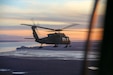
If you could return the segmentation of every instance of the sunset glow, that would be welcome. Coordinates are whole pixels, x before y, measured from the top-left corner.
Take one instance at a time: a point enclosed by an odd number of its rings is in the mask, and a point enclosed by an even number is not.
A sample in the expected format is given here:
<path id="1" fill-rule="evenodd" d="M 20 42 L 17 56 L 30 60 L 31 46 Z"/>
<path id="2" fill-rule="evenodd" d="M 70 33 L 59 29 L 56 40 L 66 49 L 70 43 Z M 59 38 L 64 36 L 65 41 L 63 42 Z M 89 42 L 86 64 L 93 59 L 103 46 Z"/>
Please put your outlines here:
<path id="1" fill-rule="evenodd" d="M 52 26 L 56 26 L 60 28 L 61 28 L 60 25 L 64 26 L 69 25 L 74 23 L 79 25 L 75 27 L 70 28 L 68 29 L 72 31 L 65 31 L 61 32 L 64 33 L 68 36 L 69 36 L 72 41 L 79 40 L 86 40 L 87 36 L 88 28 L 89 23 L 92 12 L 93 4 L 94 4 L 94 0 L 54 0 L 56 1 L 52 0 L 1 0 L 0 5 L 1 10 L 0 15 L 0 26 L 3 27 L 0 31 L 0 41 L 1 39 L 2 41 L 1 36 L 3 37 L 4 35 L 11 36 L 17 36 L 28 37 L 32 37 L 32 30 L 29 28 L 24 26 L 19 28 L 20 25 L 23 24 L 30 24 L 32 25 L 34 21 L 36 25 L 44 26 L 45 24 L 45 27 L 51 28 Z M 102 22 L 101 24 L 104 15 L 105 7 L 105 0 L 100 0 L 98 7 L 98 10 L 96 14 L 95 23 L 94 21 L 95 26 L 93 32 L 92 31 L 92 36 L 91 40 L 99 40 L 103 39 L 101 38 L 103 30 L 102 27 Z M 43 37 L 47 37 L 47 33 L 48 34 L 52 32 L 48 32 L 45 30 L 40 29 L 37 33 L 38 33 L 41 38 Z M 33 21 L 30 20 L 33 19 Z M 52 28 L 54 29 L 56 27 Z"/>
<path id="2" fill-rule="evenodd" d="M 73 29 L 69 31 L 64 31 L 61 33 L 65 33 L 66 36 L 69 36 L 71 41 L 84 40 L 86 40 L 87 36 L 87 34 L 88 30 L 86 29 Z M 17 36 L 21 36 L 26 38 L 27 37 L 33 37 L 32 32 L 32 30 L 0 30 L 0 34 L 5 35 L 10 35 Z M 90 39 L 95 40 L 101 40 L 103 30 L 101 29 L 94 29 L 92 33 L 92 38 Z M 38 30 L 37 33 L 38 34 L 40 38 L 47 37 L 47 34 L 52 33 L 54 32 L 48 32 L 44 30 Z"/>

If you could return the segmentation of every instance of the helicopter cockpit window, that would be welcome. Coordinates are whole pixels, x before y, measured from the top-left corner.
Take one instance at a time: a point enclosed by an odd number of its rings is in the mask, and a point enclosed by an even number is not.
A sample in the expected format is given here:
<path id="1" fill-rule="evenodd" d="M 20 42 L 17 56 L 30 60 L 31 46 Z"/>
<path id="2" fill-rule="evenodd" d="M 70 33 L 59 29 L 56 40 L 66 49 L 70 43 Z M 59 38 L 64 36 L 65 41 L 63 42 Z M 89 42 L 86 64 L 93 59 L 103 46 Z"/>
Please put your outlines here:
<path id="1" fill-rule="evenodd" d="M 62 41 L 66 41 L 68 40 L 64 37 L 62 37 Z"/>

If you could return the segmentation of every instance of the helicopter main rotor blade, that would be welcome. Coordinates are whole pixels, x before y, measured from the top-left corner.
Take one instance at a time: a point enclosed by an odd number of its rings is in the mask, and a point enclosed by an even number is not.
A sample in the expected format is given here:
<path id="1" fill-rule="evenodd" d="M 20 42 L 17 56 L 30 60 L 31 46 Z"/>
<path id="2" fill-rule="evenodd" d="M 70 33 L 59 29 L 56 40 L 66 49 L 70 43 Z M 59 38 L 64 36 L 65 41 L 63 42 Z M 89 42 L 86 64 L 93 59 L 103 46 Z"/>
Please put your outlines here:
<path id="1" fill-rule="evenodd" d="M 73 24 L 68 26 L 67 26 L 61 29 L 62 31 L 62 29 L 66 29 L 73 26 L 78 25 L 80 24 Z"/>
<path id="2" fill-rule="evenodd" d="M 55 29 L 45 27 L 39 26 L 28 24 L 20 24 L 22 25 L 31 26 L 35 26 L 39 28 L 51 30 L 55 31 L 53 30 Z"/>
<path id="3" fill-rule="evenodd" d="M 44 29 L 53 30 L 54 32 L 55 29 L 44 27 L 40 26 L 36 26 L 36 27 Z"/>
<path id="4" fill-rule="evenodd" d="M 60 29 L 55 29 L 51 31 L 59 31 L 57 32 L 61 31 L 65 31 L 63 30 L 73 26 L 78 25 L 80 24 L 73 24 L 71 25 L 70 25 Z"/>
<path id="5" fill-rule="evenodd" d="M 52 31 L 51 30 L 46 32 L 50 32 L 59 31 L 70 31 L 81 32 L 89 32 L 87 31 L 76 30 L 59 30 L 61 29 L 57 30 L 59 29 Z M 96 31 L 91 31 L 94 32 L 98 32 Z"/>
<path id="6" fill-rule="evenodd" d="M 63 31 L 63 29 L 66 29 L 73 26 L 78 25 L 80 24 L 73 24 L 68 26 L 67 26 L 61 29 L 54 29 L 45 27 L 37 26 L 38 28 L 49 29 L 47 30 L 58 31 Z"/>
<path id="7" fill-rule="evenodd" d="M 32 26 L 34 25 L 26 24 L 22 24 L 20 25 Z"/>
<path id="8" fill-rule="evenodd" d="M 80 24 L 73 24 L 65 27 L 61 29 L 54 29 L 45 27 L 39 26 L 28 24 L 20 24 L 22 25 L 31 26 L 35 26 L 39 28 L 45 29 L 53 31 L 63 31 L 63 29 L 66 29 L 73 26 L 78 25 Z"/>

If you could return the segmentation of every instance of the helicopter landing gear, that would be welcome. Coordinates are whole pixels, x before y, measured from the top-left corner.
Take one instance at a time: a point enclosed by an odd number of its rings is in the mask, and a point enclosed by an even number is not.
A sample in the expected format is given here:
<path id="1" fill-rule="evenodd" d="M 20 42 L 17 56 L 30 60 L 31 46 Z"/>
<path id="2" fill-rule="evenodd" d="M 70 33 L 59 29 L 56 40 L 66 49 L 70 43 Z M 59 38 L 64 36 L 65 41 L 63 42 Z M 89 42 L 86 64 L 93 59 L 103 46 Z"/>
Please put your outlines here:
<path id="1" fill-rule="evenodd" d="M 69 46 L 70 47 L 71 47 L 70 43 Z"/>
<path id="2" fill-rule="evenodd" d="M 38 48 L 43 48 L 41 43 L 41 46 Z"/>
<path id="3" fill-rule="evenodd" d="M 71 47 L 71 45 L 69 44 L 65 44 L 67 45 L 63 48 Z"/>
<path id="4" fill-rule="evenodd" d="M 58 47 L 58 45 L 56 44 L 52 47 Z"/>
<path id="5" fill-rule="evenodd" d="M 71 45 L 68 46 L 71 47 Z"/>
<path id="6" fill-rule="evenodd" d="M 68 46 L 68 44 L 65 44 L 67 45 L 63 48 L 67 48 Z"/>
<path id="7" fill-rule="evenodd" d="M 43 48 L 41 45 L 39 48 Z"/>
<path id="8" fill-rule="evenodd" d="M 63 48 L 67 48 L 68 46 L 67 45 Z"/>

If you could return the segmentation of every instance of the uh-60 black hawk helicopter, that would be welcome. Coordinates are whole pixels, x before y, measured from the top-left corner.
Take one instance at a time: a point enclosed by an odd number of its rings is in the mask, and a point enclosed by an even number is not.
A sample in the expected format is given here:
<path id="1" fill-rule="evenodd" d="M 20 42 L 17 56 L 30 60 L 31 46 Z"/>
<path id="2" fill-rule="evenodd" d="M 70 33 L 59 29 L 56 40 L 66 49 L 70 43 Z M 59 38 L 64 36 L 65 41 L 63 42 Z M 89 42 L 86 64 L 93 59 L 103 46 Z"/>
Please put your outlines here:
<path id="1" fill-rule="evenodd" d="M 65 44 L 66 45 L 65 48 L 70 47 L 71 47 L 70 42 L 71 44 L 69 37 L 64 34 L 65 33 L 60 33 L 60 31 L 64 31 L 63 30 L 73 26 L 77 25 L 79 24 L 73 24 L 60 29 L 55 29 L 44 27 L 34 24 L 33 25 L 29 24 L 20 24 L 22 25 L 31 26 L 31 28 L 33 32 L 33 37 L 35 38 L 25 38 L 28 39 L 35 39 L 36 42 L 41 43 L 41 46 L 38 48 L 42 48 L 42 44 L 54 44 L 53 48 L 54 47 L 58 47 L 58 44 Z M 47 33 L 48 37 L 40 38 L 39 37 L 37 33 L 36 32 L 36 28 L 40 28 L 49 30 L 55 32 L 55 33 L 48 34 Z"/>

